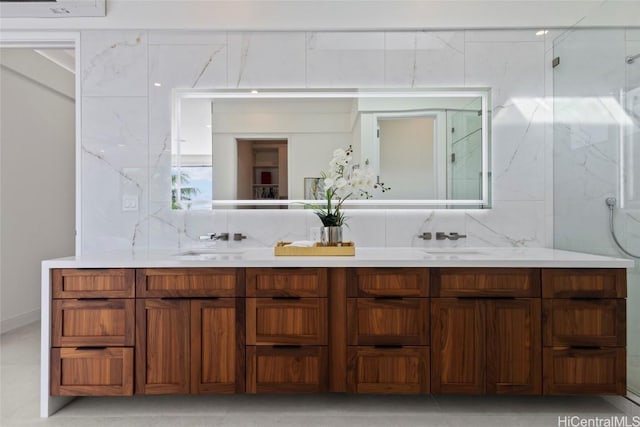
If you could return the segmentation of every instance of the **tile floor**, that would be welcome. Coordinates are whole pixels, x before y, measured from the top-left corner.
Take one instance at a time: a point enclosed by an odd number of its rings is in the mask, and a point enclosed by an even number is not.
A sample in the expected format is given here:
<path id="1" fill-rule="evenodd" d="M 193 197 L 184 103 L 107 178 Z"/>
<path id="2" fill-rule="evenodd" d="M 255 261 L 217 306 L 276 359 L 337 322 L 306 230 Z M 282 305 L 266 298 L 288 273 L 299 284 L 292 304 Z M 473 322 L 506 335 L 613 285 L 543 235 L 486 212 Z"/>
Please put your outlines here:
<path id="1" fill-rule="evenodd" d="M 297 426 L 366 427 L 391 426 L 484 426 L 499 427 L 522 426 L 569 427 L 578 426 L 581 420 L 627 416 L 626 426 L 640 426 L 640 407 L 621 397 L 596 397 L 418 396 L 360 396 L 338 395 L 292 396 L 137 396 L 126 398 L 79 398 L 48 419 L 39 419 L 39 324 L 32 324 L 0 336 L 0 427 L 47 425 L 68 427 L 113 426 L 190 426 Z"/>

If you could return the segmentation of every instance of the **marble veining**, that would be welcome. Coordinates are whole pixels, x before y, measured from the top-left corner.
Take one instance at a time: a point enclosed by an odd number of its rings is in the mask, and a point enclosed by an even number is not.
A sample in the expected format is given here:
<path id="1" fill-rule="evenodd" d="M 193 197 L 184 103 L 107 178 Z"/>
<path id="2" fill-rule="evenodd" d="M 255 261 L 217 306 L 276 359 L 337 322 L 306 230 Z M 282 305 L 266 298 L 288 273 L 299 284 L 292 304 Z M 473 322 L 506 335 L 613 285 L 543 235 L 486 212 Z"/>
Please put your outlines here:
<path id="1" fill-rule="evenodd" d="M 254 211 L 226 211 L 186 212 L 170 210 L 171 88 L 181 87 L 239 88 L 302 87 L 314 88 L 341 87 L 491 87 L 493 92 L 493 209 L 485 211 L 395 210 L 354 211 L 345 234 L 360 246 L 426 247 L 483 245 L 502 246 L 544 246 L 552 244 L 545 225 L 553 205 L 552 189 L 545 186 L 545 178 L 554 165 L 545 155 L 548 113 L 539 100 L 545 97 L 545 42 L 524 31 L 437 31 L 236 33 L 164 31 L 82 31 L 83 83 L 82 96 L 88 107 L 83 107 L 83 152 L 82 235 L 84 252 L 126 248 L 135 252 L 156 248 L 182 248 L 197 244 L 196 237 L 207 232 L 243 232 L 249 239 L 228 245 L 271 247 L 275 241 L 309 239 L 309 229 L 321 225 L 310 212 Z M 423 231 L 461 232 L 470 236 L 457 242 L 425 242 L 415 237 Z M 137 193 L 141 204 L 138 212 L 121 211 L 122 195 Z M 126 101 L 133 95 L 139 97 L 132 103 Z"/>

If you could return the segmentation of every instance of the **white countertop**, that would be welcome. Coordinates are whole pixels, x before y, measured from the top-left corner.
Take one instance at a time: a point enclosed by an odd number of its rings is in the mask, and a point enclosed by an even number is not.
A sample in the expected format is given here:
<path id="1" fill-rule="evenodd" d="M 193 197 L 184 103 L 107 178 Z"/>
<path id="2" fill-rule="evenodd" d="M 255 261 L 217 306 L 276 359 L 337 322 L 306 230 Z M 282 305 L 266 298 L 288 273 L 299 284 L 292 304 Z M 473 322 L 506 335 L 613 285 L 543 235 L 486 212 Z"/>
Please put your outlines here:
<path id="1" fill-rule="evenodd" d="M 203 254 L 179 255 L 190 251 L 186 249 L 179 251 L 159 251 L 139 252 L 135 254 L 120 252 L 107 252 L 100 254 L 55 259 L 43 261 L 43 269 L 60 268 L 135 268 L 200 267 L 535 267 L 558 268 L 633 268 L 634 262 L 628 259 L 608 257 L 567 251 L 542 248 L 497 248 L 493 247 L 475 248 L 464 247 L 456 248 L 397 248 L 357 247 L 355 256 L 274 256 L 272 248 L 222 249 L 191 249 L 203 251 Z"/>

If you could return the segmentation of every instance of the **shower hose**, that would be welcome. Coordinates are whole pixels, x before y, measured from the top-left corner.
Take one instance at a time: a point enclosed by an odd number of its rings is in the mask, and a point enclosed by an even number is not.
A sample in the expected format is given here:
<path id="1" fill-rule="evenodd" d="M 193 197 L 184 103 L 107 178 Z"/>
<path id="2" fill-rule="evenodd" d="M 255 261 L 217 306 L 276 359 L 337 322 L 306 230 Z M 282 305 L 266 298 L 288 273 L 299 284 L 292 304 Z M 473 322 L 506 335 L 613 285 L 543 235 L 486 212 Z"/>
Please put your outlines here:
<path id="1" fill-rule="evenodd" d="M 615 233 L 614 226 L 614 211 L 616 203 L 616 199 L 614 197 L 610 197 L 605 200 L 606 205 L 609 209 L 609 218 L 610 232 L 613 239 L 616 244 L 621 251 L 625 254 L 633 258 L 640 259 L 640 255 L 634 254 L 625 249 L 621 244 L 618 239 Z"/>

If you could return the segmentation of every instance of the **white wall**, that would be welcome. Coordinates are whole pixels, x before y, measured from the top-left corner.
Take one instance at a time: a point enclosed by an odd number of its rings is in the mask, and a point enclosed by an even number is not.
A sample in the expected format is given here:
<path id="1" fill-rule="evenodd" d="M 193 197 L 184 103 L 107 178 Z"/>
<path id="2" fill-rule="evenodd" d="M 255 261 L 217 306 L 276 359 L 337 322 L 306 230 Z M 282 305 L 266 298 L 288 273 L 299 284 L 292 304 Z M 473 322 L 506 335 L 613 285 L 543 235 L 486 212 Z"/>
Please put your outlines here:
<path id="1" fill-rule="evenodd" d="M 470 0 L 391 0 L 387 1 L 361 0 L 320 1 L 316 0 L 161 0 L 108 0 L 106 18 L 40 19 L 0 19 L 0 28 L 21 30 L 31 28 L 48 29 L 182 29 L 243 31 L 248 30 L 287 30 L 310 31 L 329 30 L 470 29 L 559 27 L 618 26 L 639 25 L 640 3 L 633 1 L 568 0 L 492 0 L 488 1 Z"/>
<path id="2" fill-rule="evenodd" d="M 0 195 L 2 210 L 0 230 L 0 331 L 6 331 L 38 319 L 40 314 L 40 264 L 43 259 L 74 254 L 75 204 L 75 103 L 73 98 L 74 76 L 30 50 L 4 49 L 0 52 L 0 140 Z M 25 72 L 26 76 L 15 70 Z"/>

